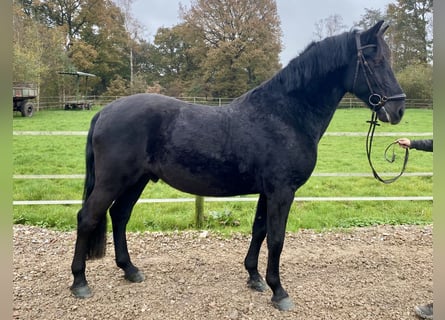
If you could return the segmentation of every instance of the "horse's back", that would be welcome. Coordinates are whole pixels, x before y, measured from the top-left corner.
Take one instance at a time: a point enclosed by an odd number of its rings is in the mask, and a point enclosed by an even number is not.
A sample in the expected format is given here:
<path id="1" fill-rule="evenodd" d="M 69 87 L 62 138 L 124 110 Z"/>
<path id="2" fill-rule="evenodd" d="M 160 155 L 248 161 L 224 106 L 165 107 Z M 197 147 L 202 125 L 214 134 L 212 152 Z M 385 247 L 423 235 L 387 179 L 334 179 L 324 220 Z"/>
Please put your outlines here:
<path id="1" fill-rule="evenodd" d="M 162 124 L 173 124 L 176 120 L 180 126 L 184 121 L 207 123 L 213 125 L 221 120 L 225 117 L 225 108 L 194 104 L 170 97 L 158 94 L 136 94 L 113 101 L 100 111 L 100 116 L 98 125 L 102 130 L 106 130 L 108 134 L 112 131 L 129 131 L 145 129 L 152 130 Z"/>
<path id="2" fill-rule="evenodd" d="M 188 106 L 188 103 L 174 98 L 158 94 L 141 93 L 128 96 L 113 101 L 107 105 L 100 111 L 101 115 L 113 116 L 123 120 L 130 119 L 134 116 L 142 117 L 144 115 L 148 116 L 147 112 L 154 112 L 157 110 L 165 112 L 177 112 L 180 108 Z"/>
<path id="3" fill-rule="evenodd" d="M 93 143 L 99 174 L 108 179 L 109 183 L 120 175 L 135 178 L 144 174 L 149 174 L 153 180 L 161 179 L 170 183 L 170 175 L 178 175 L 186 162 L 196 161 L 199 156 L 208 157 L 210 153 L 217 157 L 221 157 L 221 140 L 229 136 L 221 137 L 222 133 L 221 126 L 224 126 L 226 116 L 223 108 L 192 104 L 173 98 L 156 94 L 137 94 L 116 100 L 106 106 L 101 110 L 94 129 Z M 208 159 L 202 161 L 207 164 Z"/>

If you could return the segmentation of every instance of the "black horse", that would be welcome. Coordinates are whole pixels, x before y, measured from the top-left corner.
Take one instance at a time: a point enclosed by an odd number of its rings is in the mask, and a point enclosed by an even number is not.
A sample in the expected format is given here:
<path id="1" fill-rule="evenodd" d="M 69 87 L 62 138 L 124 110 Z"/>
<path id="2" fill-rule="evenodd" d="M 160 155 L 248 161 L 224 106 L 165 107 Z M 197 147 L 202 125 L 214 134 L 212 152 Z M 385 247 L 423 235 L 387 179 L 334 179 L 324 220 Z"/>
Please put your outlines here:
<path id="1" fill-rule="evenodd" d="M 381 121 L 397 124 L 403 116 L 405 95 L 396 80 L 390 65 L 390 53 L 382 35 L 388 27 L 381 21 L 363 33 L 355 30 L 312 43 L 296 58 L 269 80 L 251 90 L 224 107 L 213 107 L 191 104 L 160 95 L 148 94 L 137 94 L 114 101 L 93 117 L 88 135 L 86 149 L 86 176 L 83 205 L 78 214 L 77 238 L 72 266 L 74 279 L 71 290 L 76 297 L 84 298 L 92 295 L 85 276 L 86 258 L 100 258 L 105 254 L 106 214 L 109 209 L 112 221 L 116 263 L 125 272 L 125 278 L 132 282 L 142 282 L 145 276 L 130 261 L 126 239 L 126 226 L 134 206 L 148 182 L 161 179 L 173 187 L 189 193 L 204 196 L 230 196 L 246 194 L 259 194 L 251 242 L 245 261 L 245 267 L 249 273 L 248 285 L 255 290 L 263 291 L 269 286 L 273 293 L 272 302 L 279 310 L 289 310 L 294 305 L 280 282 L 279 267 L 288 215 L 296 190 L 308 180 L 316 164 L 317 146 L 343 96 L 348 92 L 353 93 L 375 111 Z M 267 235 L 268 253 L 266 282 L 258 272 L 258 258 L 261 245 Z"/>

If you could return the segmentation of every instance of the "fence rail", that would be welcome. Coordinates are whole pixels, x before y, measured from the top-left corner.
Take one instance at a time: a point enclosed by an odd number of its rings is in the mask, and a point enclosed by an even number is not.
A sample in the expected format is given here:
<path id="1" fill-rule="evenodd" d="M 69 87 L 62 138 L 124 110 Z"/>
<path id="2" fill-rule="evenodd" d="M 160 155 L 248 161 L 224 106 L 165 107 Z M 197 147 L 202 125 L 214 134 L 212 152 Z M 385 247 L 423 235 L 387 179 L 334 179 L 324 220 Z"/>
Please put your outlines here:
<path id="1" fill-rule="evenodd" d="M 20 135 L 25 136 L 87 136 L 88 131 L 13 131 L 13 135 L 20 136 Z M 375 133 L 374 136 L 389 137 L 394 136 L 398 137 L 403 136 L 414 136 L 418 137 L 423 136 L 433 136 L 433 132 L 382 132 L 378 133 Z M 363 132 L 325 132 L 323 136 L 367 136 L 367 133 Z"/>
<path id="2" fill-rule="evenodd" d="M 13 179 L 29 180 L 42 179 L 52 180 L 53 179 L 84 179 L 86 175 L 82 174 L 44 174 L 40 175 L 34 174 L 25 174 L 21 175 L 17 174 L 13 175 Z M 373 174 L 369 173 L 349 173 L 339 172 L 337 173 L 313 173 L 310 177 L 373 177 Z M 429 176 L 433 176 L 433 172 L 413 172 L 411 173 L 405 173 L 402 175 L 412 177 Z M 401 173 L 395 173 L 389 172 L 391 173 L 382 173 L 383 177 L 384 176 L 392 177 L 397 176 Z"/>
<path id="3" fill-rule="evenodd" d="M 76 101 L 80 99 L 89 102 L 95 106 L 103 106 L 123 96 L 98 96 L 93 95 L 89 96 L 84 96 L 80 98 L 75 96 L 70 96 L 60 97 L 56 96 L 52 97 L 39 97 L 36 102 L 37 106 L 37 110 L 60 109 L 64 109 L 66 101 Z M 221 106 L 229 103 L 235 98 L 191 97 L 177 97 L 177 99 L 193 103 L 217 106 Z M 407 108 L 420 108 L 433 109 L 433 99 L 406 99 L 405 103 Z M 363 102 L 355 97 L 349 96 L 345 96 L 341 101 L 338 108 L 354 108 L 363 106 Z"/>
<path id="4" fill-rule="evenodd" d="M 319 202 L 328 201 L 332 202 L 347 201 L 432 201 L 434 196 L 388 196 L 384 197 L 380 196 L 348 196 L 344 197 L 295 197 L 293 202 Z M 13 206 L 34 205 L 81 205 L 83 200 L 17 200 L 13 202 Z M 39 179 L 84 179 L 84 174 L 63 174 L 59 175 L 13 175 L 13 179 L 22 179 L 26 180 Z M 232 197 L 199 197 L 205 202 L 256 202 L 258 197 L 246 196 L 236 196 Z M 168 198 L 146 199 L 139 199 L 137 203 L 183 203 L 196 202 L 198 197 L 193 198 Z M 343 173 L 314 173 L 311 177 L 374 177 L 369 173 Z M 412 173 L 404 173 L 404 176 L 416 177 L 417 176 L 433 176 L 433 172 L 414 172 Z M 400 173 L 385 173 L 381 175 L 390 177 L 398 175 Z"/>
<path id="5" fill-rule="evenodd" d="M 316 201 L 320 202 L 325 201 L 335 202 L 348 201 L 433 201 L 433 196 L 419 196 L 379 197 L 359 197 L 295 197 L 293 202 L 312 202 Z M 82 205 L 82 200 L 19 200 L 17 201 L 13 201 L 13 206 L 26 205 Z M 256 197 L 204 197 L 204 202 L 255 202 L 259 199 Z M 160 198 L 156 199 L 139 199 L 136 203 L 184 203 L 195 202 L 197 198 Z"/>

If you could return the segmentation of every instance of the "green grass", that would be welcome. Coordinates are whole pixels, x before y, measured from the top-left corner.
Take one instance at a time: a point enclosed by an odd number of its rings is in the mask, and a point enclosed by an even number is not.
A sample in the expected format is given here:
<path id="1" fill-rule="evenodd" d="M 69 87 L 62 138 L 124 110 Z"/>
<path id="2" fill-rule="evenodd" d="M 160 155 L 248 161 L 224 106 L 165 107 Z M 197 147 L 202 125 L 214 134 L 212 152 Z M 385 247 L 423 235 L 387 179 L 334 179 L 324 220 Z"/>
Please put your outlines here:
<path id="1" fill-rule="evenodd" d="M 84 172 L 85 164 L 85 149 L 86 137 L 78 136 L 13 136 L 13 156 L 14 174 L 78 174 Z"/>
<path id="2" fill-rule="evenodd" d="M 396 125 L 392 125 L 380 122 L 380 126 L 376 130 L 376 132 L 433 132 L 433 111 L 425 109 L 407 109 L 400 123 Z M 326 132 L 368 132 L 369 125 L 366 121 L 370 120 L 371 116 L 371 112 L 365 108 L 352 108 L 348 109 L 338 109 L 335 114 Z"/>
<path id="3" fill-rule="evenodd" d="M 318 230 L 340 228 L 360 227 L 384 224 L 398 225 L 403 224 L 432 224 L 431 201 L 412 201 L 408 202 L 392 201 L 345 201 L 343 202 L 295 202 L 291 209 L 288 222 L 287 230 L 293 232 L 303 229 L 313 229 Z M 130 231 L 164 231 L 187 230 L 194 228 L 194 203 L 156 204 L 136 204 L 127 228 Z M 234 232 L 247 233 L 251 231 L 255 208 L 255 202 L 239 203 L 207 203 L 205 205 L 205 216 L 204 229 L 214 230 L 223 234 L 230 234 Z M 61 230 L 74 230 L 76 223 L 76 214 L 80 206 L 74 205 L 52 205 L 44 206 L 14 206 L 14 223 L 28 224 Z"/>
<path id="4" fill-rule="evenodd" d="M 338 202 L 295 202 L 292 207 L 288 223 L 288 231 L 295 231 L 302 228 L 318 229 L 343 228 L 381 224 L 423 224 L 432 223 L 432 201 L 342 201 Z M 13 152 L 14 174 L 84 174 L 84 161 L 85 136 L 13 136 Z M 313 177 L 296 193 L 296 197 L 393 196 L 432 196 L 432 177 L 416 177 L 404 176 L 392 184 L 383 184 L 370 177 Z M 365 152 L 365 137 L 326 136 L 320 140 L 318 162 L 314 172 L 319 173 L 341 172 L 346 173 L 371 173 Z M 144 231 L 186 230 L 194 228 L 194 203 L 154 204 L 136 204 L 127 230 Z M 13 179 L 13 200 L 57 200 L 80 199 L 83 191 L 83 179 Z M 204 228 L 228 234 L 232 232 L 250 232 L 255 210 L 255 202 L 206 202 Z M 31 118 L 13 117 L 13 131 L 87 131 L 91 118 L 97 110 L 92 111 L 40 111 Z M 15 223 L 30 224 L 70 231 L 76 227 L 76 215 L 80 205 L 35 205 L 31 206 L 14 206 L 13 217 Z M 433 110 L 408 109 L 402 122 L 395 126 L 383 124 L 377 128 L 377 132 L 432 132 Z M 338 109 L 327 132 L 367 132 L 370 110 L 356 109 Z M 397 137 L 375 137 L 373 148 L 373 163 L 379 172 L 399 172 L 405 151 L 396 147 L 396 164 L 390 164 L 383 160 L 383 150 Z M 433 172 L 433 153 L 411 150 L 406 172 Z M 141 198 L 189 198 L 193 196 L 178 191 L 161 182 L 148 185 Z M 414 133 L 408 138 L 418 138 Z"/>
<path id="5" fill-rule="evenodd" d="M 61 110 L 46 110 L 37 112 L 30 118 L 22 117 L 18 114 L 14 114 L 13 123 L 13 130 L 18 131 L 87 131 L 89 127 L 90 121 L 94 114 L 101 109 L 95 106 L 92 110 L 67 111 Z"/>

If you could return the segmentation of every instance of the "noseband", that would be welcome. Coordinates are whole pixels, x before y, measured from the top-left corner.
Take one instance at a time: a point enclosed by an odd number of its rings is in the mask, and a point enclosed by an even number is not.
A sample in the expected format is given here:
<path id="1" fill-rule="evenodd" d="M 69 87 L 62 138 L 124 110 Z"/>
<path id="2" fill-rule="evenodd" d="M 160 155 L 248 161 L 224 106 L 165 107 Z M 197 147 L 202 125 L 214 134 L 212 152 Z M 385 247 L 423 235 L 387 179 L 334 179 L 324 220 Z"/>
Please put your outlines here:
<path id="1" fill-rule="evenodd" d="M 376 47 L 375 43 L 361 46 L 360 35 L 358 31 L 355 35 L 357 51 L 357 61 L 352 91 L 353 93 L 360 68 L 363 70 L 363 75 L 366 81 L 370 94 L 368 98 L 368 101 L 371 106 L 372 114 L 370 122 L 369 120 L 370 125 L 367 136 L 366 143 L 366 151 L 368 160 L 374 176 L 377 180 L 386 184 L 392 183 L 400 177 L 404 173 L 408 159 L 409 153 L 408 149 L 405 149 L 405 157 L 401 171 L 397 176 L 389 179 L 384 179 L 379 176 L 372 163 L 371 156 L 372 143 L 376 126 L 379 125 L 376 113 L 381 109 L 386 113 L 388 118 L 390 118 L 384 107 L 385 103 L 388 101 L 405 100 L 406 94 L 402 92 L 402 93 L 394 95 L 388 97 L 384 95 L 375 92 L 371 84 L 370 78 L 374 78 L 373 81 L 377 86 L 380 92 L 383 92 L 381 85 L 375 79 L 373 71 L 366 60 L 363 54 L 363 49 L 370 47 Z M 385 150 L 385 160 L 391 163 L 395 161 L 394 146 L 397 142 L 392 142 Z M 387 152 L 391 145 L 393 148 L 393 153 L 391 159 L 388 159 Z"/>

